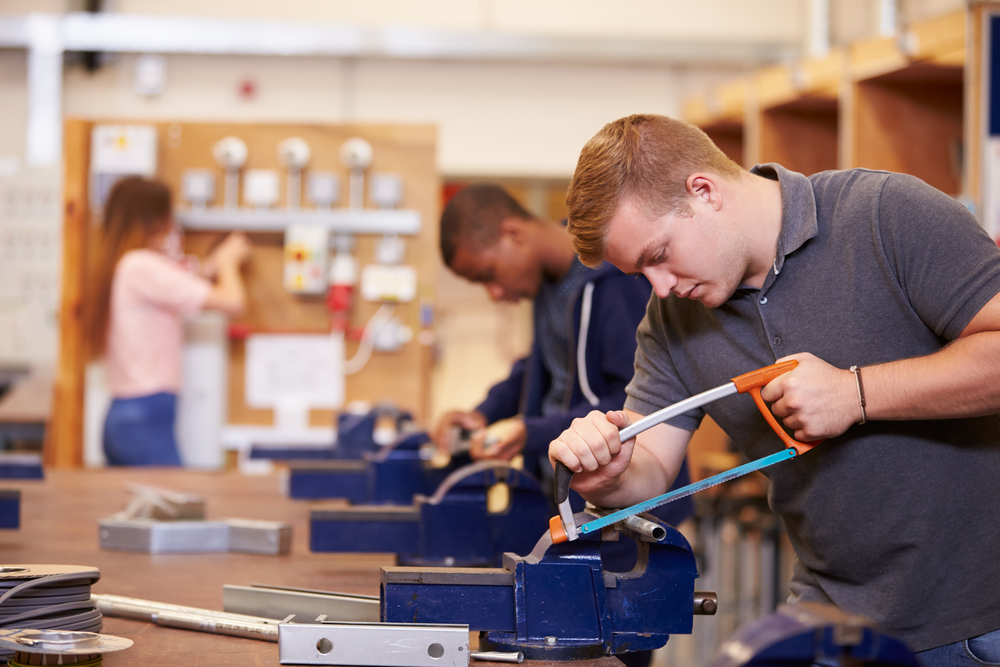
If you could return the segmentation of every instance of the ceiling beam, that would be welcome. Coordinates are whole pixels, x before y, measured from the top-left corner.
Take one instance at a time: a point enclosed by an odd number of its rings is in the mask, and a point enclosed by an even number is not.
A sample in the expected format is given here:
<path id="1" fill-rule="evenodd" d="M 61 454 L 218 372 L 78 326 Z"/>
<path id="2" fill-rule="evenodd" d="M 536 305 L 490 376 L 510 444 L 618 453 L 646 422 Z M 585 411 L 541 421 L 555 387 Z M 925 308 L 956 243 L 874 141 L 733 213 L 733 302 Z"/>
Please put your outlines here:
<path id="1" fill-rule="evenodd" d="M 442 30 L 398 25 L 371 27 L 343 24 L 102 13 L 76 12 L 50 16 L 57 21 L 59 36 L 65 51 L 229 55 L 351 57 L 632 65 L 702 65 L 752 67 L 791 58 L 795 44 L 741 41 L 562 37 L 485 31 Z M 0 17 L 0 47 L 29 49 L 31 16 Z"/>

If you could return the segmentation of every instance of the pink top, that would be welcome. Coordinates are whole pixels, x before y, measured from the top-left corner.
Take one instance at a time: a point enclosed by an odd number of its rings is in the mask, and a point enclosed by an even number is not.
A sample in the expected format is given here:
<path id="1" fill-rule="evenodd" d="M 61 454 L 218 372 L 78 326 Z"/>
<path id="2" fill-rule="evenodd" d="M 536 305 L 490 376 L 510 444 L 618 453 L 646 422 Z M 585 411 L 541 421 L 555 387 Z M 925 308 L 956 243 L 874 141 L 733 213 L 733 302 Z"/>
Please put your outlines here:
<path id="1" fill-rule="evenodd" d="M 118 262 L 112 283 L 107 348 L 105 356 L 107 379 L 113 397 L 128 398 L 163 392 L 178 393 L 181 387 L 183 332 L 183 318 L 193 316 L 203 308 L 212 288 L 209 281 L 185 270 L 164 254 L 152 250 L 140 249 L 127 252 Z"/>

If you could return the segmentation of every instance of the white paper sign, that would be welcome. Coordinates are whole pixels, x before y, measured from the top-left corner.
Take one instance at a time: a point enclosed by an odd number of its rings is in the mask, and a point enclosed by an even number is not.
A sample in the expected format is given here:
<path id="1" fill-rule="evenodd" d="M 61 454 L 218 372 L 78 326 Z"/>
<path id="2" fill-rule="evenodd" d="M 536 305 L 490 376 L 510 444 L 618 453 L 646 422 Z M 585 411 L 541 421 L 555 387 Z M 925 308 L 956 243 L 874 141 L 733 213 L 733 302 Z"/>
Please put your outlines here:
<path id="1" fill-rule="evenodd" d="M 155 176 L 157 164 L 157 141 L 156 128 L 152 126 L 122 125 L 95 125 L 92 131 L 91 156 L 91 171 L 104 174 L 139 175 L 150 177 Z"/>
<path id="2" fill-rule="evenodd" d="M 343 339 L 326 335 L 283 335 L 260 334 L 248 337 L 246 347 L 245 399 L 248 406 L 259 408 L 285 406 L 297 402 L 310 407 L 339 408 L 344 402 Z"/>

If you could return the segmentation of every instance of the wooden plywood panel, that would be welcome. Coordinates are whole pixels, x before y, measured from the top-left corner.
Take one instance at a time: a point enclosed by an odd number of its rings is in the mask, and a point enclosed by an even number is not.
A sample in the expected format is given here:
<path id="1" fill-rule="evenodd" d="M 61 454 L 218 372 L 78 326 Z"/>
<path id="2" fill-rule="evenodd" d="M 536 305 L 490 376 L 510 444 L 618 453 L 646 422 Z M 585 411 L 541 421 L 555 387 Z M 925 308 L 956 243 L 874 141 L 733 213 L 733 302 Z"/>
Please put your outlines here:
<path id="1" fill-rule="evenodd" d="M 406 263 L 415 267 L 418 274 L 418 299 L 432 306 L 439 267 L 438 230 L 440 184 L 435 165 L 435 129 L 426 127 L 362 126 L 189 124 L 163 123 L 158 125 L 161 146 L 160 171 L 162 178 L 178 192 L 182 171 L 191 168 L 213 169 L 217 175 L 216 205 L 222 204 L 222 170 L 215 165 L 210 150 L 213 144 L 226 135 L 235 134 L 248 143 L 249 156 L 246 169 L 277 169 L 282 174 L 280 207 L 285 205 L 284 175 L 276 156 L 276 144 L 290 136 L 299 136 L 309 143 L 313 153 L 307 170 L 335 171 L 341 175 L 341 206 L 347 203 L 348 172 L 339 161 L 339 150 L 344 141 L 356 135 L 365 139 L 373 146 L 373 162 L 366 174 L 385 172 L 401 174 L 404 185 L 403 207 L 421 212 L 423 227 L 418 237 L 406 237 Z M 329 317 L 322 297 L 293 295 L 282 289 L 283 239 L 277 234 L 253 234 L 253 254 L 245 272 L 249 309 L 234 324 L 246 325 L 253 330 L 279 331 L 288 329 L 321 332 L 330 331 Z M 414 340 L 397 353 L 375 353 L 362 371 L 346 379 L 346 400 L 391 401 L 425 420 L 429 412 L 429 356 L 425 346 Z M 231 350 L 230 393 L 230 423 L 270 423 L 269 410 L 250 410 L 243 401 L 243 346 L 236 341 Z M 355 254 L 361 266 L 372 262 L 376 238 L 370 235 L 356 236 Z M 420 330 L 419 303 L 397 305 L 395 315 L 415 332 Z M 211 233 L 189 233 L 186 245 L 194 252 L 203 253 L 220 235 Z M 351 325 L 363 327 L 379 306 L 356 299 Z M 312 416 L 313 424 L 331 423 L 332 414 L 315 410 Z M 347 355 L 352 357 L 358 346 L 357 342 L 347 341 Z M 303 198 L 303 209 L 312 206 Z"/>
<path id="2" fill-rule="evenodd" d="M 764 107 L 783 103 L 792 99 L 798 94 L 793 75 L 792 69 L 786 65 L 776 65 L 759 70 L 752 81 L 757 90 L 757 96 L 759 104 Z"/>
<path id="3" fill-rule="evenodd" d="M 960 70 L 943 69 L 925 77 L 911 70 L 897 75 L 855 83 L 853 90 L 853 166 L 894 171 L 915 175 L 935 187 L 951 195 L 960 194 L 962 182 L 961 145 L 963 138 L 964 93 Z"/>
<path id="4" fill-rule="evenodd" d="M 732 453 L 733 449 L 731 441 L 727 435 L 715 421 L 706 416 L 697 430 L 693 434 L 687 452 L 690 473 L 693 482 L 699 481 L 718 473 L 739 465 L 738 455 Z"/>
<path id="5" fill-rule="evenodd" d="M 422 215 L 422 230 L 417 237 L 406 237 L 406 263 L 415 267 L 418 275 L 418 302 L 396 306 L 394 315 L 418 334 L 421 328 L 421 306 L 432 312 L 440 266 L 438 247 L 438 222 L 440 211 L 440 184 L 435 161 L 436 130 L 432 127 L 372 125 L 338 126 L 311 125 L 143 122 L 157 128 L 159 177 L 171 187 L 178 199 L 183 171 L 194 168 L 212 170 L 216 175 L 215 207 L 222 204 L 224 174 L 211 157 L 211 146 L 225 135 L 237 135 L 248 144 L 249 156 L 246 169 L 278 169 L 282 195 L 278 207 L 285 206 L 285 172 L 277 160 L 276 145 L 289 136 L 300 136 L 309 143 L 313 154 L 306 170 L 335 171 L 341 175 L 341 206 L 347 203 L 348 172 L 339 162 L 339 148 L 346 139 L 360 135 L 372 145 L 374 157 L 367 174 L 386 172 L 401 174 L 404 185 L 402 208 L 415 209 Z M 247 313 L 232 323 L 253 331 L 287 331 L 324 333 L 330 330 L 329 316 L 322 297 L 291 295 L 282 287 L 283 235 L 274 233 L 251 233 L 252 253 L 244 271 L 248 300 Z M 397 353 L 375 353 L 362 371 L 346 380 L 346 400 L 391 401 L 414 413 L 419 421 L 430 415 L 430 377 L 432 357 L 429 344 L 419 343 L 416 336 Z M 238 424 L 271 424 L 271 410 L 250 410 L 243 401 L 244 367 L 244 344 L 239 338 L 230 345 L 229 404 L 228 422 Z M 78 136 L 80 145 L 67 149 L 68 163 L 80 162 L 75 170 L 67 170 L 67 208 L 74 192 L 85 207 L 90 123 L 68 121 L 67 137 Z M 222 232 L 187 232 L 185 242 L 187 253 L 203 256 L 226 234 Z M 362 266 L 373 261 L 376 237 L 364 235 L 356 237 L 355 255 Z M 356 299 L 351 324 L 355 329 L 362 327 L 380 306 Z M 331 412 L 314 411 L 311 420 L 314 425 L 333 423 Z M 346 354 L 352 357 L 359 343 L 349 339 Z M 79 256 L 85 266 L 88 260 L 85 248 L 66 257 Z M 82 409 L 82 379 L 76 392 Z M 63 311 L 72 306 L 64 296 Z M 80 430 L 65 420 L 68 430 Z M 303 197 L 302 208 L 312 206 Z M 177 209 L 186 205 L 175 201 Z"/>
<path id="6" fill-rule="evenodd" d="M 914 63 L 925 62 L 950 65 L 958 67 L 964 65 L 965 53 L 967 16 L 965 11 L 958 11 L 927 21 L 911 25 L 897 37 L 882 37 L 858 42 L 850 46 L 850 70 L 853 79 L 858 80 L 872 78 L 903 69 Z"/>
<path id="7" fill-rule="evenodd" d="M 685 105 L 684 119 L 702 129 L 724 154 L 741 166 L 745 166 L 745 138 L 744 119 L 747 103 L 747 80 L 737 79 L 715 86 L 704 98 L 693 98 Z"/>
<path id="8" fill-rule="evenodd" d="M 566 198 L 569 182 L 552 183 L 549 188 L 549 219 L 554 220 L 562 220 L 568 218 L 568 208 L 566 202 Z"/>
<path id="9" fill-rule="evenodd" d="M 838 131 L 838 112 L 836 107 L 827 104 L 810 108 L 799 107 L 792 105 L 762 111 L 760 136 L 761 140 L 760 162 L 777 162 L 789 169 L 808 175 L 837 167 Z"/>
<path id="10" fill-rule="evenodd" d="M 832 91 L 835 96 L 841 81 L 844 65 L 844 53 L 838 49 L 834 49 L 826 57 L 818 59 L 807 59 L 798 67 L 799 77 L 802 82 L 802 91 L 810 93 L 824 91 Z"/>
<path id="11" fill-rule="evenodd" d="M 967 14 L 963 9 L 930 20 L 917 23 L 912 26 L 906 38 L 910 43 L 916 59 L 925 59 L 951 58 L 957 53 L 964 52 L 967 24 Z"/>
<path id="12" fill-rule="evenodd" d="M 721 84 L 715 89 L 712 101 L 712 105 L 717 119 L 739 119 L 743 116 L 746 102 L 747 90 L 747 82 L 743 79 L 739 79 Z"/>
<path id="13" fill-rule="evenodd" d="M 712 114 L 707 96 L 704 95 L 690 98 L 684 101 L 682 109 L 682 119 L 689 123 L 700 126 L 711 122 L 712 118 Z"/>
<path id="14" fill-rule="evenodd" d="M 720 124 L 706 128 L 702 128 L 723 153 L 738 164 L 744 166 L 744 133 L 742 125 L 732 124 Z"/>
<path id="15" fill-rule="evenodd" d="M 841 51 L 834 50 L 826 58 L 805 60 L 793 67 L 782 65 L 761 69 L 754 78 L 757 100 L 761 108 L 770 108 L 796 102 L 800 100 L 820 97 L 836 100 L 843 64 Z"/>
<path id="16" fill-rule="evenodd" d="M 850 45 L 850 70 L 853 79 L 862 79 L 876 76 L 905 67 L 909 61 L 908 57 L 900 50 L 898 41 L 891 37 L 883 37 L 860 42 Z"/>

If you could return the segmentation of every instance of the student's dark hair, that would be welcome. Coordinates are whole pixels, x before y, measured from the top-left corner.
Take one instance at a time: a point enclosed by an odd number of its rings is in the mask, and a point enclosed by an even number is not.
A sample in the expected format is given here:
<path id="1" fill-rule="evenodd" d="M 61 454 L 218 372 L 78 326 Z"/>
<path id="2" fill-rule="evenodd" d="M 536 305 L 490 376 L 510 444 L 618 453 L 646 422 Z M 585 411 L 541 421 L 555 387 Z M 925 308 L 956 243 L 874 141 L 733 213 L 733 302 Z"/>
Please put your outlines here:
<path id="1" fill-rule="evenodd" d="M 523 220 L 532 220 L 536 219 L 502 187 L 494 183 L 484 182 L 467 186 L 454 195 L 443 210 L 440 225 L 440 246 L 443 259 L 446 265 L 450 266 L 460 246 L 475 251 L 488 247 L 499 238 L 501 222 L 511 217 Z"/>

